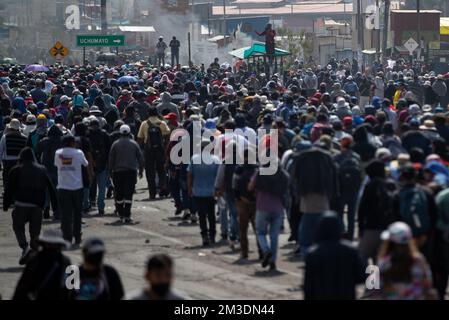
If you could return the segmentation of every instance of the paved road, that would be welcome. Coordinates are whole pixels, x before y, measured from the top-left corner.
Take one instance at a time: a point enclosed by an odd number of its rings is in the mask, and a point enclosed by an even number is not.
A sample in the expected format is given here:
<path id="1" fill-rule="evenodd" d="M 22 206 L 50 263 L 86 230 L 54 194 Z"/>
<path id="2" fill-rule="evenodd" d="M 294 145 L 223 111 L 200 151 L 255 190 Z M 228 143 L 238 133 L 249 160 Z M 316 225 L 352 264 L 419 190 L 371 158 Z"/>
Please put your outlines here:
<path id="1" fill-rule="evenodd" d="M 123 226 L 113 223 L 118 219 L 113 214 L 113 200 L 106 201 L 106 216 L 97 217 L 95 211 L 91 212 L 91 216 L 84 219 L 83 237 L 100 236 L 105 240 L 107 251 L 106 262 L 117 267 L 128 295 L 137 291 L 144 285 L 143 276 L 145 260 L 151 254 L 161 252 L 169 253 L 175 260 L 176 270 L 175 287 L 177 291 L 193 299 L 302 299 L 301 287 L 304 264 L 291 254 L 294 245 L 287 243 L 288 233 L 283 233 L 280 238 L 280 248 L 277 272 L 269 272 L 262 268 L 257 260 L 257 252 L 254 234 L 250 234 L 250 261 L 244 264 L 239 262 L 239 253 L 231 251 L 227 245 L 223 244 L 205 249 L 201 247 L 201 239 L 198 225 L 184 222 L 174 215 L 174 207 L 171 199 L 147 201 L 148 194 L 144 189 L 144 181 L 140 179 L 133 207 L 133 217 L 136 224 Z M 10 298 L 22 269 L 18 264 L 20 252 L 11 225 L 11 212 L 0 212 L 0 244 L 1 248 L 0 269 L 0 293 L 5 300 Z M 79 263 L 81 258 L 80 250 L 66 252 L 73 262 Z M 43 228 L 55 228 L 59 225 L 51 222 L 44 222 Z"/>

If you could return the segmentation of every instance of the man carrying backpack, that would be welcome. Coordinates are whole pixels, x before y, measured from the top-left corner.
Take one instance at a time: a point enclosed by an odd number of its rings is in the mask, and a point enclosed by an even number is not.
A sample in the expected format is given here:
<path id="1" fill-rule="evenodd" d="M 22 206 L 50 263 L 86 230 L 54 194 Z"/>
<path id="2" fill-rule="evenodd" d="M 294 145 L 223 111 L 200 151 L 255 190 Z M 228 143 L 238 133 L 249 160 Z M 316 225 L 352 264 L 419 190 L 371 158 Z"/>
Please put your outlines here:
<path id="1" fill-rule="evenodd" d="M 342 218 L 343 217 L 345 206 L 347 206 L 348 221 L 346 235 L 347 239 L 351 241 L 353 240 L 354 234 L 355 216 L 357 204 L 357 200 L 362 177 L 361 178 L 360 156 L 350 149 L 352 142 L 352 136 L 346 136 L 341 141 L 341 153 L 334 158 L 339 167 L 338 174 L 340 188 L 339 207 L 338 212 Z"/>
<path id="2" fill-rule="evenodd" d="M 156 107 L 150 107 L 148 111 L 149 114 L 149 118 L 141 124 L 137 137 L 140 144 L 143 145 L 145 158 L 145 168 L 149 191 L 150 200 L 155 199 L 157 191 L 155 178 L 157 172 L 159 185 L 159 197 L 167 196 L 166 177 L 164 169 L 165 157 L 165 141 L 168 137 L 170 133 L 170 129 L 166 123 L 158 117 L 158 113 Z"/>
<path id="3" fill-rule="evenodd" d="M 104 215 L 105 202 L 104 202 L 107 185 L 108 175 L 107 167 L 110 147 L 110 139 L 108 133 L 104 130 L 100 128 L 98 120 L 94 119 L 90 121 L 90 127 L 88 133 L 88 137 L 90 142 L 93 160 L 94 182 L 91 186 L 93 188 L 98 188 L 98 193 L 97 202 L 99 215 Z"/>
<path id="4" fill-rule="evenodd" d="M 416 183 L 416 173 L 415 168 L 411 165 L 406 165 L 401 169 L 400 180 L 402 183 L 402 187 L 396 196 L 394 202 L 394 211 L 400 220 L 408 224 L 412 231 L 416 243 L 421 252 L 425 255 L 427 254 L 426 246 L 428 243 L 428 239 L 436 220 L 437 210 L 434 198 L 431 193 Z"/>

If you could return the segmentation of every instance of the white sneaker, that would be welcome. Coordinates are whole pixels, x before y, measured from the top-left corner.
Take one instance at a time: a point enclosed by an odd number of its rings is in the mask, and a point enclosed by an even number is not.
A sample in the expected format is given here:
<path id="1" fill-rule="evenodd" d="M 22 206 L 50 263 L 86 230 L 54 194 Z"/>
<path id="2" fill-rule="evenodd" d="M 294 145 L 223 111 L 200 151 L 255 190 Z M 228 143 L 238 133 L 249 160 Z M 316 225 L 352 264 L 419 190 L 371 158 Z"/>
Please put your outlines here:
<path id="1" fill-rule="evenodd" d="M 190 216 L 190 211 L 187 209 L 185 209 L 183 213 L 182 220 L 187 220 Z"/>

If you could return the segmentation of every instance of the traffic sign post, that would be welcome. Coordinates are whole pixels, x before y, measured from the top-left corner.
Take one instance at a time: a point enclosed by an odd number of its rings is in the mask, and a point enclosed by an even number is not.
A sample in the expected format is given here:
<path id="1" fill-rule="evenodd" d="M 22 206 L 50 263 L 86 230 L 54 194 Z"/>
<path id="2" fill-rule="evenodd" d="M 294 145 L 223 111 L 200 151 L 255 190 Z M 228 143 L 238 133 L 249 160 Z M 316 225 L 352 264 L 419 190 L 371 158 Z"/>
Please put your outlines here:
<path id="1" fill-rule="evenodd" d="M 82 47 L 116 47 L 125 45 L 125 35 L 77 35 L 77 46 Z"/>
<path id="2" fill-rule="evenodd" d="M 63 58 L 68 55 L 69 51 L 66 47 L 64 47 L 62 43 L 59 41 L 57 41 L 54 45 L 49 51 L 50 55 L 51 55 L 59 61 Z"/>
<path id="3" fill-rule="evenodd" d="M 410 53 L 410 55 L 413 55 L 413 53 L 419 46 L 419 45 L 413 38 L 409 38 L 404 44 L 404 46 Z"/>

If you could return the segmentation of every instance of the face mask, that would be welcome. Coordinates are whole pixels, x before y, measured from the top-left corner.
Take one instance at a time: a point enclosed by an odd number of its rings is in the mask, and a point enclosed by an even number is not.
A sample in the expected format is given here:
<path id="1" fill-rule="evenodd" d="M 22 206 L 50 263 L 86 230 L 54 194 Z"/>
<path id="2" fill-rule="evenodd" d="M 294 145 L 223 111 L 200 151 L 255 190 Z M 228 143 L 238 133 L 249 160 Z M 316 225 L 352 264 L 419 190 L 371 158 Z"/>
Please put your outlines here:
<path id="1" fill-rule="evenodd" d="M 159 283 L 151 286 L 151 290 L 155 293 L 160 297 L 165 297 L 168 293 L 170 289 L 170 284 L 168 283 Z"/>
<path id="2" fill-rule="evenodd" d="M 103 253 L 101 252 L 93 254 L 91 254 L 86 256 L 85 259 L 86 262 L 91 265 L 97 266 L 101 264 L 103 259 Z"/>

